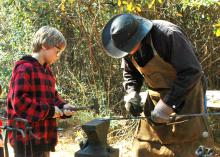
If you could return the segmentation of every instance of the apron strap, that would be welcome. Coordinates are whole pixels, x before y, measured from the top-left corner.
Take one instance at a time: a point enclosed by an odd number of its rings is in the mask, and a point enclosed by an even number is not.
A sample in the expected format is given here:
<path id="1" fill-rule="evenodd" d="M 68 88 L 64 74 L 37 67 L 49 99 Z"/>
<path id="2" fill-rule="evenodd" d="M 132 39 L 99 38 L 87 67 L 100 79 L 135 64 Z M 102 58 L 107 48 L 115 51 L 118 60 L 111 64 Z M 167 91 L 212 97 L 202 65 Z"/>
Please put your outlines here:
<path id="1" fill-rule="evenodd" d="M 157 53 L 157 52 L 153 44 L 152 39 L 151 37 L 151 45 L 154 55 L 158 54 Z"/>

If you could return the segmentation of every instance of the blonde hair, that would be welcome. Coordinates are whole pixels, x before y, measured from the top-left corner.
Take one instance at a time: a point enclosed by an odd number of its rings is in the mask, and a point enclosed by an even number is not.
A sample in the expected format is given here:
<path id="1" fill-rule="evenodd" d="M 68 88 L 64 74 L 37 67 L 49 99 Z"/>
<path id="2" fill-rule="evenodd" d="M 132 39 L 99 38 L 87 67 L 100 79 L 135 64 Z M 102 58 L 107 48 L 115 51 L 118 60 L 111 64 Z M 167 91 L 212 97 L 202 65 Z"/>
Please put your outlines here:
<path id="1" fill-rule="evenodd" d="M 42 45 L 43 46 L 48 49 L 54 47 L 56 47 L 60 49 L 61 51 L 65 49 L 66 45 L 66 41 L 64 36 L 63 35 L 60 31 L 53 27 L 48 26 L 44 26 L 40 28 L 34 35 L 32 43 L 32 51 L 34 52 L 38 52 L 42 49 Z"/>

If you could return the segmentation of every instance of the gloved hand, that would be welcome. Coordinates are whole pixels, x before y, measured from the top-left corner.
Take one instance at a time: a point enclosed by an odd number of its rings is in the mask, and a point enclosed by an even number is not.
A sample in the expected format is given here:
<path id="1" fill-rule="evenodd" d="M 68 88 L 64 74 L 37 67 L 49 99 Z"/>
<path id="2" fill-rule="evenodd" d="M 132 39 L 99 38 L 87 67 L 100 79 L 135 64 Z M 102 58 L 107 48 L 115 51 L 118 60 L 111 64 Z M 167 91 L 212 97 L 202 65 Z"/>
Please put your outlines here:
<path id="1" fill-rule="evenodd" d="M 74 114 L 76 112 L 73 110 L 74 106 L 70 104 L 65 104 L 63 107 L 63 114 L 66 116 L 70 116 Z M 71 111 L 71 109 L 72 109 L 72 110 Z"/>
<path id="2" fill-rule="evenodd" d="M 140 116 L 140 113 L 143 112 L 143 107 L 141 105 L 141 99 L 140 95 L 136 92 L 132 92 L 128 94 L 124 97 L 125 103 L 126 101 L 125 106 L 126 110 L 132 115 L 136 117 L 136 116 Z"/>
<path id="3" fill-rule="evenodd" d="M 170 114 L 174 112 L 172 108 L 167 105 L 160 99 L 159 101 L 152 112 L 151 113 L 151 118 L 154 122 L 159 123 L 166 123 L 170 121 Z"/>
<path id="4" fill-rule="evenodd" d="M 62 116 L 63 116 L 63 112 L 56 106 L 55 107 L 55 111 L 53 117 L 54 118 L 58 118 Z"/>

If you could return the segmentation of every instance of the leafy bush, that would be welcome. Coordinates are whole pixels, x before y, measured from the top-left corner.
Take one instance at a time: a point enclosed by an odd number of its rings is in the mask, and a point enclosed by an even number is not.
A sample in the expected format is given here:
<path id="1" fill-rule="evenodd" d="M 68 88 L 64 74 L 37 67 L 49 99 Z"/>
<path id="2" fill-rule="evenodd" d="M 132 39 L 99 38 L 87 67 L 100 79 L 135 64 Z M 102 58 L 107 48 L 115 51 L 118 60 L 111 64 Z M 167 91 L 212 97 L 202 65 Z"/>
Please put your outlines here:
<path id="1" fill-rule="evenodd" d="M 14 62 L 19 59 L 22 55 L 31 53 L 31 39 L 34 32 L 44 25 L 50 25 L 60 29 L 66 38 L 68 45 L 65 51 L 61 56 L 61 60 L 54 64 L 52 68 L 57 79 L 57 88 L 64 98 L 77 106 L 84 106 L 90 104 L 92 98 L 97 98 L 100 105 L 101 112 L 100 116 L 113 115 L 125 115 L 122 98 L 124 94 L 122 87 L 122 72 L 120 68 L 120 60 L 113 59 L 107 56 L 104 52 L 101 41 L 101 32 L 105 24 L 114 14 L 127 12 L 128 13 L 135 13 L 150 19 L 163 19 L 168 20 L 182 27 L 194 45 L 198 56 L 203 66 L 205 73 L 208 77 L 209 85 L 209 89 L 220 89 L 220 84 L 218 74 L 220 74 L 219 67 L 220 40 L 219 36 L 220 26 L 219 28 L 220 11 L 219 2 L 210 0 L 206 1 L 191 1 L 187 0 L 181 1 L 143 0 L 139 1 L 131 0 L 114 0 L 110 1 L 104 0 L 89 0 L 85 1 L 77 0 L 46 0 L 0 0 L 0 7 L 0 75 L 4 90 L 4 98 L 6 97 L 8 88 L 8 81 L 9 81 Z M 86 121 L 88 116 L 82 116 Z"/>

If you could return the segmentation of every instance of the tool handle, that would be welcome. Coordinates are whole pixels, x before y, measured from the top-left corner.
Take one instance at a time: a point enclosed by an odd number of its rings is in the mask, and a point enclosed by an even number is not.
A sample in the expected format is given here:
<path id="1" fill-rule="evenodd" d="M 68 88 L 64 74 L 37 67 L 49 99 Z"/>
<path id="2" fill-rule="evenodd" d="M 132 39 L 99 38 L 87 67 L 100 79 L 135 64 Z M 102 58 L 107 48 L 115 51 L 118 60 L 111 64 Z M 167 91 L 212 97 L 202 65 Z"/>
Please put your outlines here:
<path id="1" fill-rule="evenodd" d="M 87 106 L 85 107 L 74 107 L 62 108 L 61 111 L 67 110 L 74 111 L 87 110 L 91 108 L 91 106 Z"/>
<path id="2" fill-rule="evenodd" d="M 186 120 L 189 119 L 197 117 L 208 116 L 210 115 L 207 113 L 195 113 L 193 114 L 185 114 L 177 115 L 179 114 L 172 115 L 170 116 L 170 120 L 171 122 L 176 121 Z"/>
<path id="3" fill-rule="evenodd" d="M 85 110 L 94 110 L 95 112 L 95 113 L 99 114 L 99 106 L 96 104 L 93 105 L 80 107 L 70 107 L 62 108 L 61 111 L 64 112 L 64 110 L 76 111 Z"/>
<path id="4" fill-rule="evenodd" d="M 191 118 L 195 116 L 180 115 L 173 115 L 171 116 L 170 117 L 170 122 L 176 122 L 186 120 Z"/>

